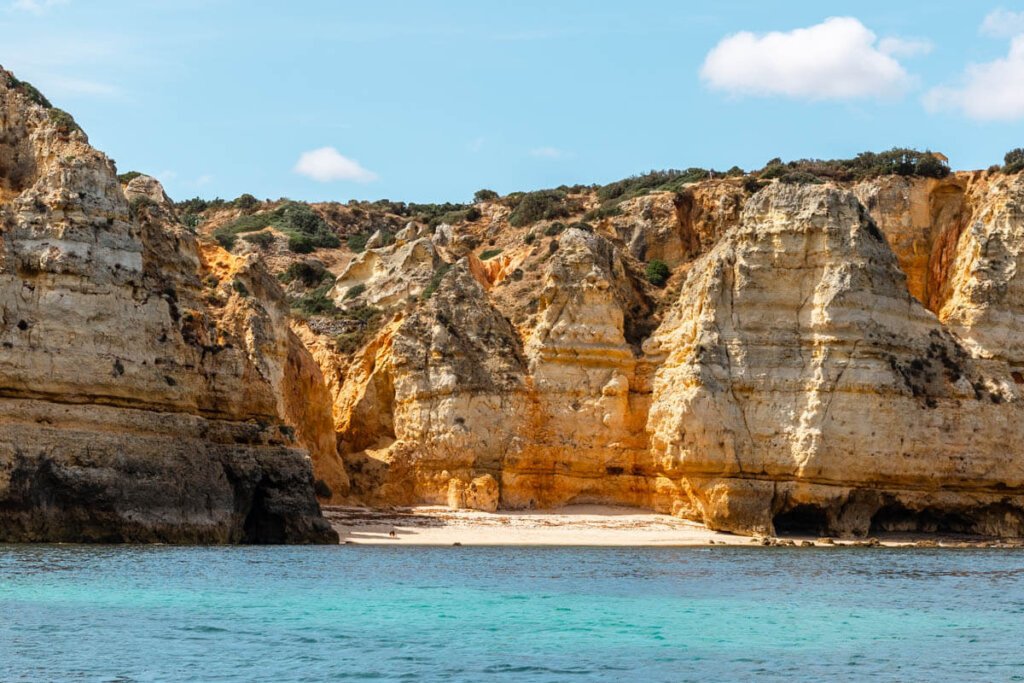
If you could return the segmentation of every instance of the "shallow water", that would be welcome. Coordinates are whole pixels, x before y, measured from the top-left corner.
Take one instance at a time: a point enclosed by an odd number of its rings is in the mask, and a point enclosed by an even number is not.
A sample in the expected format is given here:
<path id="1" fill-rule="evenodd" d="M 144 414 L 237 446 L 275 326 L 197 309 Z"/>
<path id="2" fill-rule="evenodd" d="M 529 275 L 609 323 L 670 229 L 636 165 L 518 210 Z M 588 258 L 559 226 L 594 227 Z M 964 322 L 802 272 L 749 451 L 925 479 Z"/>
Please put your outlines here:
<path id="1" fill-rule="evenodd" d="M 496 681 L 681 681 L 793 680 L 992 681 L 1024 680 L 1024 552 L 1008 550 L 709 548 L 437 548 L 345 546 L 310 548 L 208 548 L 45 546 L 0 546 L 0 680 L 5 681 L 312 681 L 333 680 Z"/>

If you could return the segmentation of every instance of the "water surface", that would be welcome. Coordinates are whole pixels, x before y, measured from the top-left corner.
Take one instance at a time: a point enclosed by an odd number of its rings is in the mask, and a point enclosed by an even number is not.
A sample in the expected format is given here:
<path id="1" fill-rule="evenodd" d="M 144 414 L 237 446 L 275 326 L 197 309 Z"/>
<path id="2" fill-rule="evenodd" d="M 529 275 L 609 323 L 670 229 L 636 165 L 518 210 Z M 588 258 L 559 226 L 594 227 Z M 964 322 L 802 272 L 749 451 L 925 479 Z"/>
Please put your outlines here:
<path id="1" fill-rule="evenodd" d="M 714 548 L 438 548 L 349 546 L 301 548 L 207 548 L 56 546 L 0 546 L 0 681 L 335 681 L 358 680 L 463 681 L 735 681 L 739 680 L 1024 681 L 1024 552 L 1009 550 Z"/>

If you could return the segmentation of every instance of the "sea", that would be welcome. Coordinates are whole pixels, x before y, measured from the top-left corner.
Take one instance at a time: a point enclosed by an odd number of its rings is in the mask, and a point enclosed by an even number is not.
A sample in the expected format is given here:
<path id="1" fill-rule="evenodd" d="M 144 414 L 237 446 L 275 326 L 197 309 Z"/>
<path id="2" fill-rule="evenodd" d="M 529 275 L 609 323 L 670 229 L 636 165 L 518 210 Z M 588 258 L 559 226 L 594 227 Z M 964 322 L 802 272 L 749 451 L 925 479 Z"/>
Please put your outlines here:
<path id="1" fill-rule="evenodd" d="M 588 682 L 769 681 L 1024 681 L 1024 551 L 999 549 L 783 548 L 581 548 L 357 546 L 315 547 L 0 546 L 0 681 L 467 681 Z"/>

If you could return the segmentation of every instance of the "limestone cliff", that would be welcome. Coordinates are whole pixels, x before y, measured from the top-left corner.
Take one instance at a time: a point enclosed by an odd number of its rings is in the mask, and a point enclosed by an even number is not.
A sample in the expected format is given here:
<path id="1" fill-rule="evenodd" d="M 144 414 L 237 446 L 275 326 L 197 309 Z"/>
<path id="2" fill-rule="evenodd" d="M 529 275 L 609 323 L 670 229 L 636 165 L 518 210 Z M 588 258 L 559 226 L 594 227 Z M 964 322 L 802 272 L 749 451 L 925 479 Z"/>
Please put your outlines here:
<path id="1" fill-rule="evenodd" d="M 771 163 L 758 173 L 662 172 L 611 183 L 505 195 L 482 191 L 474 204 L 423 205 L 389 201 L 312 204 L 254 199 L 169 202 L 158 182 L 144 175 L 119 186 L 110 161 L 90 148 L 73 121 L 6 76 L 0 144 L 0 342 L 0 517 L 6 538 L 144 540 L 320 540 L 327 537 L 311 491 L 323 501 L 381 506 L 429 503 L 488 510 L 612 502 L 664 511 L 734 532 L 862 535 L 881 530 L 934 530 L 1024 536 L 1023 344 L 1016 333 L 1024 319 L 1024 176 L 992 171 L 950 174 L 935 155 L 897 150 L 844 162 Z"/>
<path id="2" fill-rule="evenodd" d="M 332 454 L 329 407 L 306 409 L 293 394 L 309 395 L 321 373 L 287 328 L 287 310 L 276 284 L 256 261 L 240 262 L 215 247 L 203 245 L 175 219 L 173 208 L 153 179 L 135 178 L 123 192 L 111 161 L 89 146 L 86 136 L 68 115 L 51 107 L 38 93 L 0 69 L 0 479 L 0 541 L 325 542 L 337 537 L 321 517 L 314 497 L 310 462 L 301 445 L 326 458 Z"/>

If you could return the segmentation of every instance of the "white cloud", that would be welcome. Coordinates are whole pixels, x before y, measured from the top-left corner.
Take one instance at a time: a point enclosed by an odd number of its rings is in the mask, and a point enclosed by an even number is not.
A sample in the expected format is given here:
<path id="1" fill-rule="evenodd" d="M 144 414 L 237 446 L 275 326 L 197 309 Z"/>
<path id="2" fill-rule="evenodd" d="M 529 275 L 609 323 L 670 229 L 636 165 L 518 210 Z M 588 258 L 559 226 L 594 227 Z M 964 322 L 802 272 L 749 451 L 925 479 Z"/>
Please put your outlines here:
<path id="1" fill-rule="evenodd" d="M 560 159 L 566 157 L 566 151 L 554 147 L 546 146 L 544 147 L 535 148 L 529 151 L 531 156 L 549 159 Z"/>
<path id="2" fill-rule="evenodd" d="M 327 182 L 343 180 L 359 182 L 371 182 L 378 178 L 377 174 L 364 168 L 356 161 L 343 156 L 334 147 L 325 147 L 306 152 L 301 155 L 293 170 L 298 174 L 303 175 L 319 182 Z"/>
<path id="3" fill-rule="evenodd" d="M 987 14 L 978 30 L 981 34 L 999 38 L 1011 37 L 1019 34 L 1024 33 L 1024 12 L 1015 12 L 1006 10 L 1002 8 L 998 8 Z"/>
<path id="4" fill-rule="evenodd" d="M 896 37 L 888 37 L 879 41 L 878 46 L 878 50 L 884 54 L 892 56 L 900 56 L 911 57 L 930 53 L 934 47 L 931 41 L 924 39 L 907 39 Z"/>
<path id="5" fill-rule="evenodd" d="M 913 85 L 913 80 L 893 55 L 906 54 L 909 46 L 920 53 L 922 42 L 891 39 L 879 42 L 876 35 L 854 17 L 833 17 L 813 26 L 790 31 L 761 34 L 742 32 L 724 38 L 708 53 L 700 71 L 701 77 L 710 87 L 737 95 L 771 96 L 776 95 L 814 100 L 898 96 Z"/>
<path id="6" fill-rule="evenodd" d="M 1007 56 L 987 63 L 968 65 L 959 86 L 942 86 L 934 88 L 925 95 L 924 102 L 927 108 L 933 111 L 944 109 L 958 110 L 971 119 L 984 120 L 1012 120 L 1024 118 L 1024 34 L 1013 39 Z"/>

